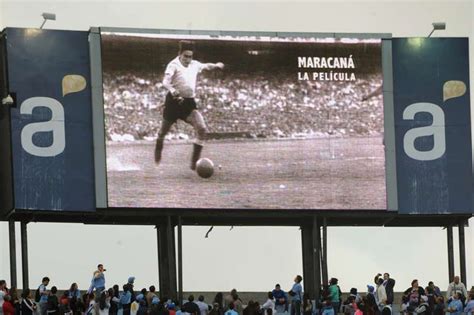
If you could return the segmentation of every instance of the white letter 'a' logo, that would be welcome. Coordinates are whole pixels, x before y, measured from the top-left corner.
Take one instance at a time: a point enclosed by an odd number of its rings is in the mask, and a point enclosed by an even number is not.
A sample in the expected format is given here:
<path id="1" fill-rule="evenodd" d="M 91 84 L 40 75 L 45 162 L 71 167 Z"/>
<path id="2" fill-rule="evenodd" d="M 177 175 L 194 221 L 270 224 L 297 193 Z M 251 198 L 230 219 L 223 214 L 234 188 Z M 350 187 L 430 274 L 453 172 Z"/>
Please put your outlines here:
<path id="1" fill-rule="evenodd" d="M 26 100 L 21 104 L 20 111 L 21 114 L 32 114 L 34 108 L 39 107 L 46 107 L 51 110 L 52 116 L 49 121 L 30 123 L 23 128 L 21 132 L 21 144 L 25 151 L 32 155 L 43 157 L 52 157 L 60 154 L 64 151 L 65 147 L 64 110 L 62 104 L 58 101 L 52 98 L 44 97 L 33 97 Z M 33 143 L 33 135 L 40 132 L 52 132 L 53 140 L 51 146 L 43 147 L 38 146 Z"/>
<path id="2" fill-rule="evenodd" d="M 433 118 L 432 125 L 414 128 L 407 131 L 404 137 L 404 149 L 407 155 L 412 158 L 417 160 L 426 161 L 434 160 L 440 158 L 444 154 L 446 149 L 445 136 L 445 121 L 443 109 L 438 105 L 431 103 L 413 103 L 404 110 L 403 115 L 403 120 L 413 120 L 416 114 L 422 112 L 426 112 L 431 114 Z M 415 140 L 420 137 L 425 137 L 428 136 L 433 136 L 433 148 L 428 151 L 421 151 L 415 148 Z"/>

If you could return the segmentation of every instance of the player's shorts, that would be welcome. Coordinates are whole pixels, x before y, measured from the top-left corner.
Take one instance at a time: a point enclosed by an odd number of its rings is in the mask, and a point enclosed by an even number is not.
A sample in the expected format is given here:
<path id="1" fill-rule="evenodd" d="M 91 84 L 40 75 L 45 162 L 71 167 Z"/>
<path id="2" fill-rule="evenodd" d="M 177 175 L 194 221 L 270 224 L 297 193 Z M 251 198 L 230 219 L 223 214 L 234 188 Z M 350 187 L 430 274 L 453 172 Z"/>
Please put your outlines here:
<path id="1" fill-rule="evenodd" d="M 180 119 L 184 121 L 186 120 L 193 110 L 198 109 L 194 98 L 183 98 L 180 103 L 176 98 L 175 99 L 169 91 L 166 96 L 164 110 L 163 114 L 163 118 L 169 122 L 173 123 Z"/>

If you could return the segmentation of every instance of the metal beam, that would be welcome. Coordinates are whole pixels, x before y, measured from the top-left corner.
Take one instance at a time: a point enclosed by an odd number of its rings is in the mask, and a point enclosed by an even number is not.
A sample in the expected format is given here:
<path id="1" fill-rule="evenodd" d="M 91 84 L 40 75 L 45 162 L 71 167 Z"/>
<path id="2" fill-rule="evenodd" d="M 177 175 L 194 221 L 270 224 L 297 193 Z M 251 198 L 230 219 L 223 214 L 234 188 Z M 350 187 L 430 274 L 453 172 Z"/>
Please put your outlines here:
<path id="1" fill-rule="evenodd" d="M 461 221 L 458 226 L 459 234 L 459 245 L 460 265 L 460 272 L 461 282 L 465 284 L 467 288 L 467 282 L 466 284 L 467 279 L 466 270 L 466 261 L 465 240 L 465 231 L 464 226 L 465 222 Z"/>
<path id="2" fill-rule="evenodd" d="M 181 218 L 179 215 L 178 218 L 177 232 L 178 258 L 178 300 L 180 304 L 180 306 L 183 300 L 183 271 L 182 250 L 182 225 Z"/>
<path id="3" fill-rule="evenodd" d="M 322 251 L 322 283 L 324 284 L 328 284 L 328 272 L 327 251 L 327 219 L 325 216 L 323 219 L 323 229 L 322 244 L 323 242 Z"/>
<path id="4" fill-rule="evenodd" d="M 96 212 L 85 213 L 76 211 L 74 212 L 46 211 L 17 210 L 9 217 L 17 221 L 40 222 L 80 222 L 90 224 L 154 225 L 158 222 L 166 222 L 167 216 L 181 216 L 182 225 L 227 226 L 231 225 L 240 226 L 303 226 L 311 222 L 313 216 L 326 217 L 330 226 L 378 226 L 403 227 L 419 227 L 424 226 L 443 227 L 470 219 L 473 214 L 402 215 L 388 211 L 368 210 L 353 210 L 349 211 L 331 210 L 326 211 L 318 210 L 276 210 L 268 209 L 264 211 L 243 209 L 203 209 L 158 209 L 161 211 L 151 208 L 112 208 L 104 210 L 99 208 Z"/>
<path id="5" fill-rule="evenodd" d="M 172 239 L 173 231 L 171 221 L 171 217 L 167 215 L 166 228 L 166 247 L 167 259 L 166 257 L 167 265 L 166 269 L 168 276 L 169 287 L 169 291 L 166 295 L 170 298 L 172 294 L 172 284 L 173 274 L 171 266 L 172 265 L 172 261 L 174 257 L 174 253 L 172 249 L 173 248 Z"/>
<path id="6" fill-rule="evenodd" d="M 17 288 L 17 271 L 16 250 L 16 240 L 15 225 L 15 221 L 13 220 L 9 220 L 9 242 L 10 264 L 10 280 L 11 286 Z"/>
<path id="7" fill-rule="evenodd" d="M 28 245 L 27 228 L 27 224 L 29 224 L 25 221 L 21 221 L 20 228 L 21 226 L 21 242 L 22 272 L 23 285 L 23 289 L 29 288 L 29 272 L 28 251 Z"/>
<path id="8" fill-rule="evenodd" d="M 169 298 L 175 300 L 177 299 L 177 288 L 175 247 L 174 228 L 170 216 L 168 216 L 165 222 L 158 225 L 158 230 L 157 235 L 158 239 L 159 277 L 160 299 Z"/>
<path id="9" fill-rule="evenodd" d="M 313 281 L 314 293 L 314 297 L 316 301 L 320 301 L 321 279 L 321 262 L 320 258 L 321 254 L 320 252 L 321 244 L 321 239 L 320 228 L 318 222 L 317 216 L 313 216 L 312 237 L 313 235 L 313 268 L 314 276 Z"/>
<path id="10" fill-rule="evenodd" d="M 168 246 L 170 254 L 168 261 L 169 261 L 170 279 L 170 298 L 175 300 L 178 298 L 177 293 L 177 270 L 176 247 L 176 237 L 174 228 L 175 224 L 172 221 L 172 217 L 169 215 L 168 224 L 169 246 Z"/>
<path id="11" fill-rule="evenodd" d="M 304 292 L 309 294 L 311 297 L 315 297 L 314 286 L 314 272 L 313 249 L 313 242 L 312 225 L 306 226 L 301 226 L 302 253 L 303 271 L 303 276 Z"/>
<path id="12" fill-rule="evenodd" d="M 162 252 L 161 250 L 163 245 L 161 243 L 162 241 L 160 236 L 161 234 L 160 230 L 161 226 L 159 225 L 155 225 L 155 227 L 157 235 L 157 245 L 158 265 L 158 280 L 159 288 L 158 288 L 161 298 L 161 294 L 163 291 L 162 283 L 164 283 L 163 274 L 164 274 L 164 270 L 162 270 L 162 261 L 165 257 L 162 257 Z"/>
<path id="13" fill-rule="evenodd" d="M 454 276 L 454 258 L 453 237 L 453 227 L 451 226 L 447 226 L 447 240 L 448 260 L 448 272 L 449 276 L 448 283 L 452 283 Z"/>

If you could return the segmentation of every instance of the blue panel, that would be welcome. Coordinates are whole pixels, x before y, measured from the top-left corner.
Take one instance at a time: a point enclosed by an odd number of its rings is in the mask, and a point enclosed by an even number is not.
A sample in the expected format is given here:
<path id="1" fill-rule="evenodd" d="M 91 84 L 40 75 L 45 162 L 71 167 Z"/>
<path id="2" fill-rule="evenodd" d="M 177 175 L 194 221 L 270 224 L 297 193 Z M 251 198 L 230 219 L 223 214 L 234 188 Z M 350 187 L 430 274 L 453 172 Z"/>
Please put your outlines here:
<path id="1" fill-rule="evenodd" d="M 95 209 L 92 128 L 88 32 L 40 30 L 36 29 L 19 29 L 9 28 L 7 32 L 7 48 L 9 79 L 9 89 L 17 95 L 17 108 L 12 108 L 12 135 L 15 205 L 16 209 L 90 211 Z"/>
<path id="2" fill-rule="evenodd" d="M 467 38 L 402 38 L 393 40 L 393 63 L 395 122 L 399 213 L 472 213 L 472 165 L 469 82 L 469 55 Z M 421 129 L 415 128 L 429 126 L 428 133 L 420 136 Z M 414 117 L 407 115 L 412 108 Z M 419 133 L 413 137 L 410 142 L 410 134 Z M 417 103 L 430 103 L 421 105 L 412 105 Z M 429 134 L 434 130 L 436 135 Z M 407 116 L 404 120 L 404 111 Z"/>

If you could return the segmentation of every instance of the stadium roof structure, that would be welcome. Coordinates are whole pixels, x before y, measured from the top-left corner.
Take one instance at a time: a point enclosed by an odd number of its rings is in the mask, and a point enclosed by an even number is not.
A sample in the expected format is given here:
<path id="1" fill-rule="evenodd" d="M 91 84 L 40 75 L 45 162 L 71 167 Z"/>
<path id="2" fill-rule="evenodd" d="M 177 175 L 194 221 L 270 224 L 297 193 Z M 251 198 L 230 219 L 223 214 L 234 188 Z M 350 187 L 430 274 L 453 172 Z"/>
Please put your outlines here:
<path id="1" fill-rule="evenodd" d="M 97 224 L 142 225 L 155 225 L 166 221 L 168 216 L 175 220 L 180 217 L 183 225 L 221 225 L 226 226 L 230 225 L 241 226 L 298 226 L 307 225 L 315 216 L 326 220 L 328 226 L 362 226 L 413 227 L 450 226 L 465 222 L 472 217 L 472 214 L 399 214 L 395 211 L 365 210 L 263 210 L 237 209 L 170 209 L 142 208 L 111 208 L 107 209 L 99 209 L 95 212 L 83 212 L 33 211 L 29 210 L 13 211 L 6 219 L 30 222 L 51 222 Z"/>
<path id="2" fill-rule="evenodd" d="M 93 212 L 21 211 L 12 212 L 9 216 L 10 252 L 16 252 L 15 240 L 15 221 L 21 221 L 21 232 L 22 270 L 24 286 L 28 284 L 28 267 L 27 224 L 31 222 L 60 222 L 67 223 L 137 225 L 156 225 L 160 293 L 182 300 L 183 294 L 183 284 L 182 226 L 196 225 L 249 226 L 301 226 L 303 276 L 311 281 L 305 281 L 305 292 L 319 299 L 320 287 L 316 283 L 328 283 L 327 238 L 327 226 L 350 226 L 423 227 L 431 226 L 446 227 L 447 232 L 449 280 L 454 277 L 454 264 L 453 227 L 457 225 L 459 229 L 459 247 L 461 279 L 466 284 L 466 257 L 464 228 L 472 214 L 440 214 L 436 215 L 402 214 L 393 211 L 369 210 L 325 210 L 281 210 L 207 209 L 107 208 Z M 16 266 L 16 255 L 10 255 L 10 266 Z M 11 273 L 16 284 L 16 268 L 12 268 Z"/>

